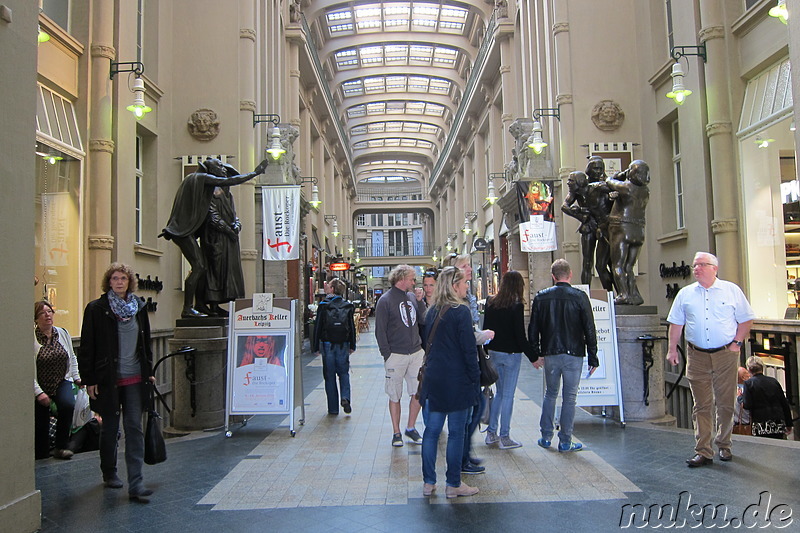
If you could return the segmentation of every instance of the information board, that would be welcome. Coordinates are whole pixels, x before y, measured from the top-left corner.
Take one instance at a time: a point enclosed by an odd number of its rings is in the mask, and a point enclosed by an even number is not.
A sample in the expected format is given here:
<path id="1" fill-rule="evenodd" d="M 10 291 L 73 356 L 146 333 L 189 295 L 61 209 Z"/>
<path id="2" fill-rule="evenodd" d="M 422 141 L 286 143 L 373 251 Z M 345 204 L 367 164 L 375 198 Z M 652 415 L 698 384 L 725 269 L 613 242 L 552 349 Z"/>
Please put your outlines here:
<path id="1" fill-rule="evenodd" d="M 613 300 L 613 293 L 600 290 L 589 291 L 587 286 L 576 285 L 575 287 L 584 290 L 589 295 L 594 317 L 597 337 L 599 368 L 589 377 L 588 358 L 585 358 L 577 398 L 577 406 L 619 406 L 620 416 L 620 421 L 624 423 L 624 416 L 622 412 L 622 394 L 621 387 L 615 311 Z"/>
<path id="2" fill-rule="evenodd" d="M 239 299 L 230 304 L 229 321 L 226 418 L 232 415 L 263 414 L 293 414 L 294 382 L 295 309 L 296 301 L 288 298 L 272 298 L 272 294 L 254 294 L 253 299 Z M 290 429 L 294 432 L 293 415 Z"/>

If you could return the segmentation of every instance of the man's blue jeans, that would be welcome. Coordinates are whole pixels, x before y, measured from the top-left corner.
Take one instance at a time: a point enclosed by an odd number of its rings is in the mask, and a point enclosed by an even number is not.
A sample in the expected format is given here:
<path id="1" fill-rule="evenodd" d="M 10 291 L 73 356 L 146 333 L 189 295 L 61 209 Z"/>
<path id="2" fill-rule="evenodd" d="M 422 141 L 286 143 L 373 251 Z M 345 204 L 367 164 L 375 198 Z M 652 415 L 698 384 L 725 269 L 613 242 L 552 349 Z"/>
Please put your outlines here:
<path id="1" fill-rule="evenodd" d="M 554 416 L 557 398 L 562 379 L 564 386 L 560 421 L 559 444 L 570 444 L 573 430 L 575 409 L 578 388 L 580 381 L 580 373 L 583 367 L 583 358 L 566 354 L 544 356 L 544 365 L 546 389 L 540 421 L 541 436 L 546 440 L 551 440 L 554 432 Z"/>
<path id="2" fill-rule="evenodd" d="M 328 413 L 333 414 L 339 414 L 339 387 L 341 387 L 341 398 L 350 400 L 351 391 L 349 375 L 350 362 L 349 361 L 349 343 L 338 343 L 322 342 L 320 345 L 320 350 L 322 354 L 323 371 L 328 407 Z M 339 385 L 337 388 L 337 375 L 339 381 Z"/>
<path id="3" fill-rule="evenodd" d="M 489 354 L 499 376 L 496 386 L 496 393 L 491 406 L 489 422 L 487 431 L 502 436 L 509 436 L 510 430 L 510 421 L 512 416 L 514 397 L 519 375 L 522 355 L 518 353 L 507 353 L 490 350 Z M 500 424 L 498 434 L 498 419 Z"/>
<path id="4" fill-rule="evenodd" d="M 447 468 L 446 473 L 446 486 L 457 487 L 461 486 L 461 472 L 465 433 L 464 429 L 466 426 L 470 409 L 446 413 L 428 410 L 427 401 L 423 411 L 425 426 L 423 434 L 422 451 L 422 463 L 423 479 L 425 483 L 436 484 L 436 473 L 435 469 L 439 438 L 446 418 L 448 422 L 448 435 L 446 455 Z"/>

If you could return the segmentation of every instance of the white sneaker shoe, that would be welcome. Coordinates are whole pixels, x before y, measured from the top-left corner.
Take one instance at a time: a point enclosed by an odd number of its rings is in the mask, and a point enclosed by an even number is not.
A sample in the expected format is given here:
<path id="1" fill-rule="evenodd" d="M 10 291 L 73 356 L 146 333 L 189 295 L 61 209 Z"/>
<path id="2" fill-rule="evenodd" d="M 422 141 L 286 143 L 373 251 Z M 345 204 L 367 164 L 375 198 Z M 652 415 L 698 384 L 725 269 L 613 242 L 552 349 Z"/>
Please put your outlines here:
<path id="1" fill-rule="evenodd" d="M 500 440 L 496 433 L 491 432 L 487 431 L 485 439 L 485 444 L 488 445 L 492 445 L 497 444 Z"/>

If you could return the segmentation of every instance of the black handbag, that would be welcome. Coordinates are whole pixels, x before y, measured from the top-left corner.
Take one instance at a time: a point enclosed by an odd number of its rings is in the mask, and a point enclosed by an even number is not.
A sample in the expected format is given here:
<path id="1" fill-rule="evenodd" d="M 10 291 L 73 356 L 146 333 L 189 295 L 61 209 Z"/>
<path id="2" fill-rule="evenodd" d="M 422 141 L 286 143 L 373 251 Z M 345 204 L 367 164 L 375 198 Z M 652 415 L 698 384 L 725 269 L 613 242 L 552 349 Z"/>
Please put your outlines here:
<path id="1" fill-rule="evenodd" d="M 150 383 L 150 403 L 148 411 L 144 441 L 145 441 L 144 462 L 149 465 L 155 465 L 163 462 L 167 460 L 166 446 L 161 426 L 161 417 L 154 407 L 153 394 L 154 385 Z"/>
<path id="2" fill-rule="evenodd" d="M 479 345 L 477 348 L 480 371 L 480 386 L 485 387 L 490 386 L 497 382 L 499 375 L 494 365 L 488 352 L 483 348 L 485 347 Z"/>

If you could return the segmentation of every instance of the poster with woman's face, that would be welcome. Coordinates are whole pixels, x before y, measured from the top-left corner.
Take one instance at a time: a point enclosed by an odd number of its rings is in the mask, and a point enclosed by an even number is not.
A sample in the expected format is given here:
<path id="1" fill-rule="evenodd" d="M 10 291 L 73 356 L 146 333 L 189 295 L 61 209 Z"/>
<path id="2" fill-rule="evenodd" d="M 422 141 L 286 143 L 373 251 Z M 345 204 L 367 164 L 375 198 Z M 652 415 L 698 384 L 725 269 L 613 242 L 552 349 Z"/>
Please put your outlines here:
<path id="1" fill-rule="evenodd" d="M 237 367 L 253 364 L 257 368 L 267 364 L 279 366 L 285 366 L 285 355 L 286 339 L 285 335 L 240 335 L 237 340 Z"/>

